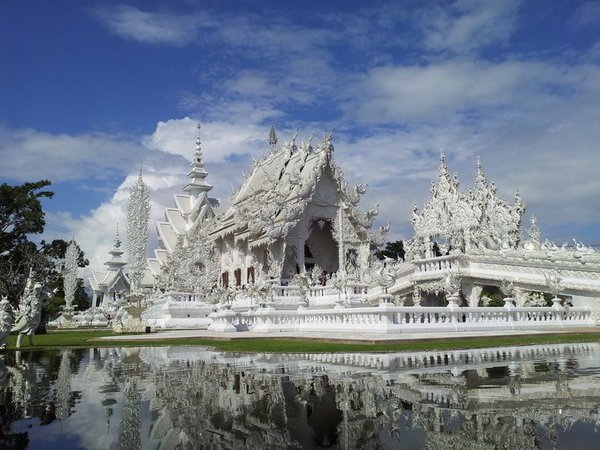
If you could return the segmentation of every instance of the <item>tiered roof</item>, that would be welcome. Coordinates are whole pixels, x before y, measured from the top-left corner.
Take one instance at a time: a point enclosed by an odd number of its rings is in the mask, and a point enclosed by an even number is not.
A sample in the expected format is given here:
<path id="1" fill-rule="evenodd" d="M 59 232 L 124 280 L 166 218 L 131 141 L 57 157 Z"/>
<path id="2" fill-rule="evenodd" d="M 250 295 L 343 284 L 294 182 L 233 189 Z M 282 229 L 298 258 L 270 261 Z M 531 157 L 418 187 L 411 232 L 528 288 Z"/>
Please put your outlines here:
<path id="1" fill-rule="evenodd" d="M 198 124 L 198 135 L 196 141 L 195 151 L 188 175 L 188 184 L 182 189 L 183 193 L 175 194 L 174 199 L 175 207 L 165 209 L 165 220 L 156 223 L 158 242 L 158 248 L 154 250 L 155 258 L 148 259 L 148 265 L 152 273 L 156 276 L 160 275 L 162 265 L 166 264 L 169 256 L 175 249 L 179 240 L 185 238 L 188 234 L 199 227 L 201 223 L 210 218 L 214 217 L 213 207 L 218 206 L 218 200 L 208 197 L 208 192 L 214 187 L 205 181 L 208 173 L 205 169 L 202 155 L 200 133 L 201 128 Z"/>

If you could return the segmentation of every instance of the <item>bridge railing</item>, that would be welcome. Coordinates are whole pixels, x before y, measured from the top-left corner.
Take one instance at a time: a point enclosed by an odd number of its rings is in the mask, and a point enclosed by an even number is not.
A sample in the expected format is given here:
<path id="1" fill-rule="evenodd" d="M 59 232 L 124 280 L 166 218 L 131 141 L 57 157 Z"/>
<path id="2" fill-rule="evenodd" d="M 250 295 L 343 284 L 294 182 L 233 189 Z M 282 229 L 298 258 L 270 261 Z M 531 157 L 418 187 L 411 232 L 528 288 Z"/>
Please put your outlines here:
<path id="1" fill-rule="evenodd" d="M 237 325 L 245 324 L 252 331 L 260 332 L 275 331 L 324 331 L 389 333 L 500 330 L 533 329 L 554 329 L 580 327 L 591 327 L 595 325 L 590 308 L 522 307 L 514 308 L 494 307 L 481 308 L 461 307 L 401 307 L 387 304 L 374 307 L 346 308 L 342 307 L 316 310 L 301 308 L 292 311 L 276 310 L 268 306 L 242 313 L 236 318 Z"/>
<path id="2" fill-rule="evenodd" d="M 202 293 L 175 292 L 169 291 L 161 294 L 157 296 L 147 296 L 150 298 L 157 300 L 167 299 L 173 302 L 206 302 L 207 298 L 207 295 Z"/>
<path id="3" fill-rule="evenodd" d="M 432 258 L 423 259 L 414 261 L 416 267 L 418 272 L 430 272 L 447 270 L 455 268 L 459 268 L 460 265 L 459 260 L 457 255 L 448 255 Z"/>

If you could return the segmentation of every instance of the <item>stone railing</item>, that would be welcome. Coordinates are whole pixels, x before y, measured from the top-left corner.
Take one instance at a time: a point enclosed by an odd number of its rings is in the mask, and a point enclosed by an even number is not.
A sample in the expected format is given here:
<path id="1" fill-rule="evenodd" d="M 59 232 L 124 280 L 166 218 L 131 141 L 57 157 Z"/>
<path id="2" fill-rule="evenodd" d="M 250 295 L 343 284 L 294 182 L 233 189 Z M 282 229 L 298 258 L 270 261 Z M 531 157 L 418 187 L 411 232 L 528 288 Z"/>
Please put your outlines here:
<path id="1" fill-rule="evenodd" d="M 274 285 L 272 288 L 274 298 L 280 300 L 288 298 L 297 299 L 301 297 L 299 286 L 293 285 L 286 286 L 284 285 Z M 307 289 L 307 295 L 309 298 L 318 298 L 330 296 L 337 296 L 341 294 L 337 289 L 332 286 L 324 286 L 319 285 L 315 286 L 309 286 Z M 362 296 L 367 293 L 368 286 L 363 283 L 350 283 L 345 286 L 341 295 L 351 298 L 356 298 Z"/>
<path id="2" fill-rule="evenodd" d="M 460 264 L 457 255 L 448 255 L 439 257 L 416 260 L 414 262 L 418 272 L 429 272 L 449 270 L 455 268 L 459 268 Z"/>
<path id="3" fill-rule="evenodd" d="M 231 327 L 226 328 L 247 329 L 257 332 L 284 331 L 319 331 L 390 333 L 463 331 L 537 329 L 553 329 L 581 327 L 591 327 L 595 325 L 590 308 L 538 307 L 488 307 L 484 308 L 456 307 L 399 307 L 385 302 L 375 307 L 346 308 L 340 305 L 334 308 L 324 309 L 312 309 L 300 308 L 291 311 L 276 310 L 267 304 L 243 313 L 232 314 L 230 310 L 219 317 L 220 323 L 219 328 L 225 329 L 222 319 L 227 320 Z"/>
<path id="4" fill-rule="evenodd" d="M 196 293 L 174 292 L 166 292 L 158 297 L 158 299 L 166 298 L 171 301 L 176 302 L 206 302 L 206 294 Z"/>

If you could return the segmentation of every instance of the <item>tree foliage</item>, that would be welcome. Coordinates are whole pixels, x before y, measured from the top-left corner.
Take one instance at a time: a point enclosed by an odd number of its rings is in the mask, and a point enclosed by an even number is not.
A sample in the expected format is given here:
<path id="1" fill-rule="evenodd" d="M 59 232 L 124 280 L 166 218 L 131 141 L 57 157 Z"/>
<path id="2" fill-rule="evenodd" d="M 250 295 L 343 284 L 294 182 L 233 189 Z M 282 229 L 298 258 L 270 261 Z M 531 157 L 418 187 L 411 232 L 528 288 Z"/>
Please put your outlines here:
<path id="1" fill-rule="evenodd" d="M 30 182 L 17 186 L 11 186 L 5 183 L 0 186 L 0 253 L 11 251 L 18 245 L 27 240 L 27 234 L 42 233 L 45 225 L 45 218 L 40 199 L 44 197 L 52 198 L 55 193 L 42 189 L 52 184 L 47 180 L 41 180 L 36 182 Z"/>
<path id="2" fill-rule="evenodd" d="M 385 244 L 385 248 L 383 250 L 379 250 L 375 252 L 375 256 L 380 260 L 382 260 L 386 258 L 390 258 L 400 260 L 404 260 L 405 251 L 402 240 L 398 240 L 400 241 L 388 242 Z"/>
<path id="3" fill-rule="evenodd" d="M 43 233 L 45 223 L 45 218 L 40 199 L 53 197 L 54 193 L 43 189 L 51 184 L 46 179 L 35 182 L 29 182 L 16 186 L 11 186 L 5 183 L 0 186 L 0 296 L 6 296 L 16 306 L 23 292 L 27 278 L 32 269 L 35 273 L 36 280 L 44 285 L 47 292 L 54 292 L 50 303 L 64 302 L 64 292 L 62 292 L 62 269 L 68 242 L 59 239 L 49 242 L 41 241 L 39 246 L 29 240 L 27 235 Z M 86 306 L 88 302 L 82 280 L 79 280 L 74 304 L 80 308 Z M 78 261 L 80 268 L 89 264 L 81 251 Z"/>

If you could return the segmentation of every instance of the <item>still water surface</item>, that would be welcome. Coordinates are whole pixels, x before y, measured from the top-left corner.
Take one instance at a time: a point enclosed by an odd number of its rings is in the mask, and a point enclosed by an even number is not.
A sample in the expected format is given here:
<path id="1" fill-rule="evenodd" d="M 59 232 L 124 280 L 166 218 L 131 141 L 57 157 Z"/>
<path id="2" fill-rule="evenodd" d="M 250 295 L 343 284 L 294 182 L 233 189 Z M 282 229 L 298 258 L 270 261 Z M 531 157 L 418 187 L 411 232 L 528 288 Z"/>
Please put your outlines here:
<path id="1" fill-rule="evenodd" d="M 64 350 L 36 352 L 6 353 L 0 361 L 0 448 L 85 448 L 89 449 L 122 448 L 345 448 L 368 449 L 419 448 L 442 449 L 461 448 L 496 449 L 596 449 L 600 448 L 600 343 L 589 343 L 458 351 L 380 354 L 242 354 L 215 352 L 201 347 L 180 347 Z"/>

